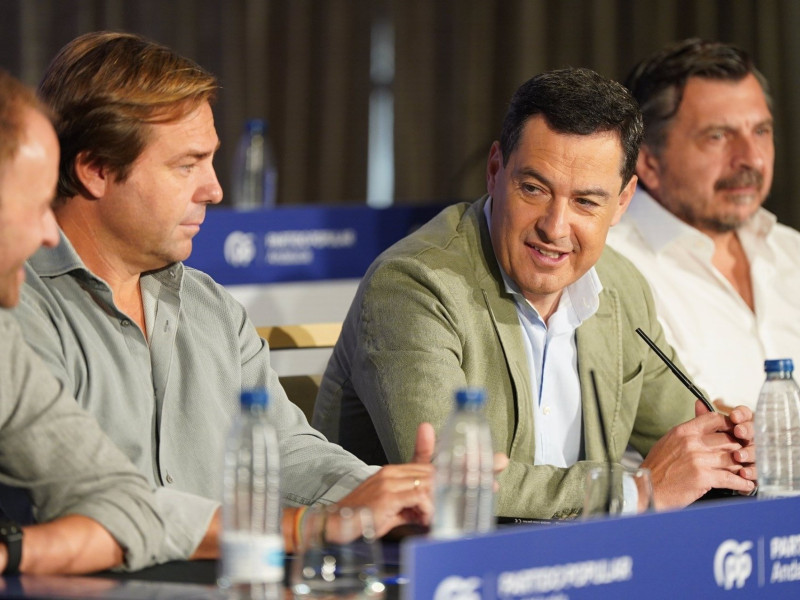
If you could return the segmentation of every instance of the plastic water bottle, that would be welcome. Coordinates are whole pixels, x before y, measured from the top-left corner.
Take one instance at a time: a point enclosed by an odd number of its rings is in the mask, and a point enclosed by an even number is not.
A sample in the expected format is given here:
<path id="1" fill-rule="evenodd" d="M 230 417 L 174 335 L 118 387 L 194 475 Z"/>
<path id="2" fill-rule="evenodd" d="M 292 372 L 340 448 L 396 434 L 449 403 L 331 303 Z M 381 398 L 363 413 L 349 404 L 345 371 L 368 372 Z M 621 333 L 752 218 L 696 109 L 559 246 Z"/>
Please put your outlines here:
<path id="1" fill-rule="evenodd" d="M 233 178 L 232 177 L 233 205 L 236 209 L 249 210 L 274 207 L 276 202 L 277 184 L 277 169 L 268 133 L 268 125 L 263 119 L 250 119 L 246 123 L 235 154 Z"/>
<path id="2" fill-rule="evenodd" d="M 789 359 L 765 360 L 766 380 L 760 392 L 755 415 L 756 462 L 759 486 L 759 497 L 773 498 L 800 495 L 800 389 L 793 378 L 793 361 Z"/>
<path id="3" fill-rule="evenodd" d="M 266 418 L 268 395 L 265 389 L 246 390 L 241 393 L 241 413 L 233 426 L 226 444 L 223 481 L 221 557 L 218 581 L 220 588 L 231 591 L 236 598 L 258 599 L 283 598 L 284 562 L 283 538 L 281 532 L 281 515 L 279 449 L 276 432 Z"/>
<path id="4" fill-rule="evenodd" d="M 471 534 L 491 531 L 494 527 L 493 450 L 490 429 L 482 411 L 487 396 L 485 390 L 477 388 L 464 388 L 455 393 L 455 409 L 441 431 L 434 461 L 435 469 L 435 509 L 432 526 L 432 536 L 439 538 L 453 538 Z"/>

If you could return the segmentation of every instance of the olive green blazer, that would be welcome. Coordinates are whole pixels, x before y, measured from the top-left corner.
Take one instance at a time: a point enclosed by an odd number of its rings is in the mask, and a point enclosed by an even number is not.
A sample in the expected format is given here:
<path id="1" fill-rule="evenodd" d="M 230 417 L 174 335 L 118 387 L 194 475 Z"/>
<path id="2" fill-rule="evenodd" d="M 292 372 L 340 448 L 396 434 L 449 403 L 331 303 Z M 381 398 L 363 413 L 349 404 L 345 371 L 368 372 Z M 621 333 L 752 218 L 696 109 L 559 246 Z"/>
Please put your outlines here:
<path id="1" fill-rule="evenodd" d="M 467 385 L 485 387 L 489 393 L 485 412 L 490 423 L 495 450 L 507 453 L 511 464 L 501 475 L 496 511 L 501 515 L 537 518 L 562 518 L 578 515 L 582 506 L 584 481 L 588 468 L 607 458 L 588 372 L 596 371 L 610 457 L 617 462 L 629 444 L 645 455 L 666 430 L 695 416 L 693 398 L 634 332 L 640 326 L 674 359 L 657 320 L 649 286 L 631 263 L 607 247 L 595 267 L 603 285 L 598 312 L 576 330 L 583 408 L 584 459 L 569 468 L 534 466 L 534 422 L 527 360 L 514 299 L 505 291 L 491 243 L 483 211 L 484 199 L 448 207 L 427 224 L 386 251 L 372 264 L 360 285 L 327 368 L 316 403 L 313 426 L 369 463 L 403 462 L 411 456 L 418 424 L 428 420 L 438 429 L 452 410 L 454 390 Z"/>

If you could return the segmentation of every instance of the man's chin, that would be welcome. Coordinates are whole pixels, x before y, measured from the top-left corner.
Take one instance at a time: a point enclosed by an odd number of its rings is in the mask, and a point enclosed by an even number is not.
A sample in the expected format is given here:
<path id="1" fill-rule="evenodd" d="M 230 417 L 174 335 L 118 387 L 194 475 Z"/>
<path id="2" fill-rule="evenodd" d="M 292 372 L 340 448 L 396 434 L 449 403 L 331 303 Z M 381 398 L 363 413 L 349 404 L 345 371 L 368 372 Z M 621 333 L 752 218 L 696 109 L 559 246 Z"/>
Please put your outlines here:
<path id="1" fill-rule="evenodd" d="M 192 243 L 190 239 L 186 244 L 182 245 L 181 249 L 175 253 L 175 259 L 171 262 L 182 262 L 188 259 L 192 252 Z"/>
<path id="2" fill-rule="evenodd" d="M 169 250 L 162 249 L 162 252 L 152 256 L 152 262 L 144 272 L 149 272 L 158 271 L 176 263 L 186 261 L 191 254 L 192 247 L 191 242 L 186 243 L 181 243 L 180 245 Z"/>

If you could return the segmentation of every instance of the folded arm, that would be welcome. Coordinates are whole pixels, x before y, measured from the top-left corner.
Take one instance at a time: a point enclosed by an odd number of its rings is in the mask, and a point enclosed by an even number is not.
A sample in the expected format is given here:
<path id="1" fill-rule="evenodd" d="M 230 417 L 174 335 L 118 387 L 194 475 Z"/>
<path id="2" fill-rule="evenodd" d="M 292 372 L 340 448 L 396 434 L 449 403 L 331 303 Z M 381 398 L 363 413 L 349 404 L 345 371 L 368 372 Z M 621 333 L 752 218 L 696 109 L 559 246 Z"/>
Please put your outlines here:
<path id="1" fill-rule="evenodd" d="M 153 562 L 164 533 L 164 525 L 155 508 L 153 494 L 145 479 L 104 434 L 91 416 L 79 408 L 33 352 L 21 339 L 17 325 L 4 322 L 4 343 L 0 349 L 0 481 L 9 486 L 27 489 L 30 495 L 37 520 L 44 523 L 26 530 L 24 538 L 23 569 L 29 564 L 28 572 L 79 572 L 123 564 L 128 568 L 139 568 Z"/>

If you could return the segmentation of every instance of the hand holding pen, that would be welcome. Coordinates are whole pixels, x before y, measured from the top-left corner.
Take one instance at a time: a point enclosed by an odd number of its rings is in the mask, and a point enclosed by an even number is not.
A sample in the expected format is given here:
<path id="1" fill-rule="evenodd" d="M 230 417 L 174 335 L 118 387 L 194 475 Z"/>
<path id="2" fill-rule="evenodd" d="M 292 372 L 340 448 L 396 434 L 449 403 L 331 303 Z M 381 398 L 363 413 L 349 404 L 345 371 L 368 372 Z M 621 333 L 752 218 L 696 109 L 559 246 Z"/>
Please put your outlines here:
<path id="1" fill-rule="evenodd" d="M 641 328 L 637 328 L 635 331 L 650 347 L 683 384 L 694 394 L 696 398 L 702 402 L 709 412 L 716 412 L 713 406 L 700 389 L 695 386 L 691 381 L 662 351 L 644 332 Z"/>

